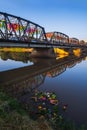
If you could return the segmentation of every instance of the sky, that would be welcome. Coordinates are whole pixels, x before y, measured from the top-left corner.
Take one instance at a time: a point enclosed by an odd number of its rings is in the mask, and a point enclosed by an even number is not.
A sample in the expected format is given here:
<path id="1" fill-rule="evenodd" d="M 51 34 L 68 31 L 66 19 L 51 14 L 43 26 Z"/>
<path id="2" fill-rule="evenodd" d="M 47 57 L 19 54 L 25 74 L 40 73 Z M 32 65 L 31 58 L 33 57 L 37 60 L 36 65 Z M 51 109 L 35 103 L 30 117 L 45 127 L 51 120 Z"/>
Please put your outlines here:
<path id="1" fill-rule="evenodd" d="M 46 32 L 50 32 L 54 31 L 61 32 L 68 35 L 70 37 L 74 37 L 80 39 L 78 40 L 83 40 L 87 41 L 87 0 L 0 0 L 0 12 L 3 12 L 15 15 L 26 19 L 38 24 L 43 27 L 44 27 Z"/>

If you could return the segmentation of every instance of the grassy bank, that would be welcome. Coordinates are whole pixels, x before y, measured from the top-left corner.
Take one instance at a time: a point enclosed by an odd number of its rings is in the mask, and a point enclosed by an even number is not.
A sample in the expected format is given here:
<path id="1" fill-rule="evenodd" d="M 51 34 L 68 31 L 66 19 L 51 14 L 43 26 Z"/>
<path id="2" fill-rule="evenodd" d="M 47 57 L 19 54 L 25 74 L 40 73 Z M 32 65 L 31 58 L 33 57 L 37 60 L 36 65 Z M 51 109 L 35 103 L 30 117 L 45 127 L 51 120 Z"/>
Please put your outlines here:
<path id="1" fill-rule="evenodd" d="M 17 99 L 13 99 L 6 95 L 2 92 L 0 92 L 0 130 L 5 130 L 3 129 L 10 130 L 51 130 L 53 129 L 49 126 L 48 122 L 43 118 L 41 116 L 39 120 L 35 121 L 31 119 L 30 119 L 28 114 L 25 110 L 21 108 L 21 105 L 15 100 Z"/>
<path id="2" fill-rule="evenodd" d="M 25 110 L 21 107 L 21 103 L 20 105 L 17 100 L 12 98 L 8 96 L 2 92 L 0 92 L 0 130 L 87 130 L 87 126 L 83 125 L 82 125 L 78 128 L 77 128 L 75 123 L 69 120 L 67 122 L 63 117 L 63 115 L 60 115 L 58 110 L 58 116 L 54 117 L 56 118 L 51 118 L 48 120 L 47 121 L 44 115 L 40 115 L 37 119 L 38 120 L 35 120 L 31 119 L 28 113 L 29 112 Z M 35 116 L 34 113 L 33 116 Z M 45 114 L 46 116 L 46 113 Z"/>

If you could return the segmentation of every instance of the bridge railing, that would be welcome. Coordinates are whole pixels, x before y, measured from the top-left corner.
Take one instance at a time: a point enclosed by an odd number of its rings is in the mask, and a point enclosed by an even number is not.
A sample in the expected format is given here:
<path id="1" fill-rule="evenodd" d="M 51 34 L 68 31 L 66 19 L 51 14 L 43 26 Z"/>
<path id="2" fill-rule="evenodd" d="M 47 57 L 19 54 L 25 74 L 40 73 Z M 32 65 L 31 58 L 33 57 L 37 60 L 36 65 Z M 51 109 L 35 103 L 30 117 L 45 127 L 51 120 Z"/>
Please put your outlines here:
<path id="1" fill-rule="evenodd" d="M 46 37 L 44 28 L 39 25 L 25 19 L 12 15 L 5 13 L 0 12 L 0 39 L 8 40 L 17 41 L 22 41 L 26 42 L 24 41 L 28 42 L 31 41 L 35 42 L 39 41 L 44 42 L 42 41 L 46 40 Z"/>

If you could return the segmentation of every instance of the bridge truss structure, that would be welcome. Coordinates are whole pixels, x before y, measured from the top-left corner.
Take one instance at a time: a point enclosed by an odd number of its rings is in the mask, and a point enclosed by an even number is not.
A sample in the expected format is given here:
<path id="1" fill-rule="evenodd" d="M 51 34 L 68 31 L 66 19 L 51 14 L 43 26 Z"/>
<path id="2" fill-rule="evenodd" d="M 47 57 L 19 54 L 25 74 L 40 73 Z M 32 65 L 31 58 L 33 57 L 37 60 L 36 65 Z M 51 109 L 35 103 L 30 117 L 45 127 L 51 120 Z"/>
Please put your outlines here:
<path id="1" fill-rule="evenodd" d="M 0 12 L 0 40 L 5 41 L 12 41 L 27 42 L 41 42 L 46 41 L 46 36 L 44 28 L 37 24 L 25 19 L 9 14 L 6 13 Z"/>
<path id="2" fill-rule="evenodd" d="M 46 36 L 49 42 L 54 43 L 69 43 L 69 36 L 63 33 L 59 32 L 48 32 L 47 31 Z"/>
<path id="3" fill-rule="evenodd" d="M 0 12 L 0 47 L 21 47 L 40 48 L 54 48 L 52 47 L 61 48 L 72 48 L 70 47 L 76 48 L 83 47 L 87 47 L 87 43 L 86 45 L 84 41 L 79 42 L 79 40 L 75 38 L 69 38 L 69 36 L 63 33 L 54 31 L 55 32 L 48 32 L 46 33 L 44 28 L 41 26 L 35 23 L 20 17 L 6 13 Z"/>

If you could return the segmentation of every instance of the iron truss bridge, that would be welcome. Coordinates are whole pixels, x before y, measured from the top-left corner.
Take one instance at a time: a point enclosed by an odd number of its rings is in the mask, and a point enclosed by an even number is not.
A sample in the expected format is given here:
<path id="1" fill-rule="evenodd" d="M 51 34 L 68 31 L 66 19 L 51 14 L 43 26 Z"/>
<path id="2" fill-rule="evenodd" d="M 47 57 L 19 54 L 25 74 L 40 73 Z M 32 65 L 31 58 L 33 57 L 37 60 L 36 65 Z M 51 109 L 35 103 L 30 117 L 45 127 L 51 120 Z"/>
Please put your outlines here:
<path id="1" fill-rule="evenodd" d="M 28 20 L 22 18 L 9 14 L 1 12 L 0 13 L 0 47 L 5 47 L 3 46 L 12 47 L 34 47 L 32 48 L 36 47 L 43 48 L 49 47 L 47 48 L 54 47 L 64 48 L 77 47 L 84 47 L 84 45 L 76 44 L 74 44 L 74 42 L 71 44 L 69 44 L 69 37 L 65 34 L 59 32 L 55 32 L 45 33 L 45 29 L 41 26 Z"/>

